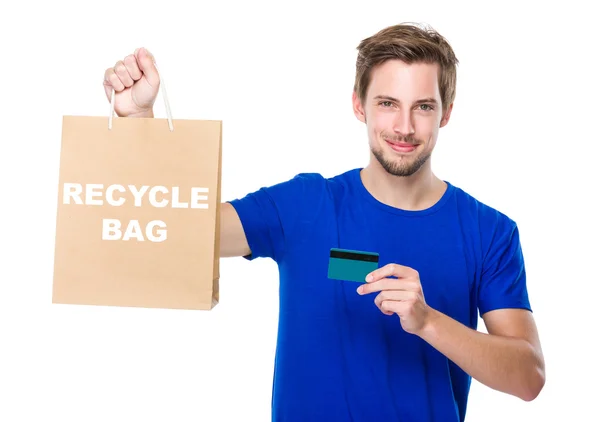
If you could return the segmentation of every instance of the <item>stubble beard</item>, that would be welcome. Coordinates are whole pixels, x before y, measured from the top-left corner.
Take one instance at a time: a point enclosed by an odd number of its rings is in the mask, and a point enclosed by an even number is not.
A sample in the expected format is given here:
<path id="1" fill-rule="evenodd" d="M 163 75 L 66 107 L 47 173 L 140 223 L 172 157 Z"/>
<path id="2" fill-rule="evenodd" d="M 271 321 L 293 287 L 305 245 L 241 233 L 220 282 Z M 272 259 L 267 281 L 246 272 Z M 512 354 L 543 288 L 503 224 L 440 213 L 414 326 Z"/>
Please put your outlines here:
<path id="1" fill-rule="evenodd" d="M 371 146 L 371 151 L 377 160 L 386 172 L 392 175 L 400 177 L 407 177 L 412 175 L 418 171 L 430 158 L 432 152 L 423 152 L 415 158 L 411 160 L 406 157 L 399 159 L 388 159 L 385 157 L 384 148 L 380 146 Z M 385 139 L 389 139 L 390 141 L 405 142 L 413 144 L 423 144 L 412 137 L 384 137 L 383 140 L 385 143 Z"/>

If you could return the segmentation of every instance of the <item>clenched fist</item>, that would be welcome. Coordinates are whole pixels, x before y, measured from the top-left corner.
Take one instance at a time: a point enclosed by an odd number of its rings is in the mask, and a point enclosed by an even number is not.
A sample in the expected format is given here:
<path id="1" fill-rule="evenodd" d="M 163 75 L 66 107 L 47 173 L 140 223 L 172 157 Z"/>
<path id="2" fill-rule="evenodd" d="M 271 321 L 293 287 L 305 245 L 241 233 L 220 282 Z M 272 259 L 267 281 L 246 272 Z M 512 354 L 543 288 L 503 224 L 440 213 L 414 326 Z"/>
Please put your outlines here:
<path id="1" fill-rule="evenodd" d="M 139 48 L 132 54 L 127 56 L 122 60 L 117 61 L 114 66 L 106 69 L 104 77 L 104 87 L 107 98 L 110 102 L 113 87 L 115 91 L 115 113 L 121 117 L 153 117 L 153 106 L 159 90 L 160 78 L 152 54 L 144 48 Z"/>

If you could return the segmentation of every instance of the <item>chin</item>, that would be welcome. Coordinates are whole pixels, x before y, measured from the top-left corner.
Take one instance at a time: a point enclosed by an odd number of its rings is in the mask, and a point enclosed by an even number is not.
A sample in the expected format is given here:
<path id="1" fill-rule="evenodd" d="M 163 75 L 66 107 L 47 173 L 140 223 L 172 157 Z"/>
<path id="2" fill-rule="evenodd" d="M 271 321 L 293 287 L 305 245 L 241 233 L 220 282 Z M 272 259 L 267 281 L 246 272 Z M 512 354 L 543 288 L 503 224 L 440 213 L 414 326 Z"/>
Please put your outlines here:
<path id="1" fill-rule="evenodd" d="M 389 174 L 400 177 L 407 177 L 417 173 L 430 158 L 430 154 L 419 154 L 419 145 L 411 153 L 398 153 L 390 148 L 372 149 L 372 153 L 383 169 Z"/>

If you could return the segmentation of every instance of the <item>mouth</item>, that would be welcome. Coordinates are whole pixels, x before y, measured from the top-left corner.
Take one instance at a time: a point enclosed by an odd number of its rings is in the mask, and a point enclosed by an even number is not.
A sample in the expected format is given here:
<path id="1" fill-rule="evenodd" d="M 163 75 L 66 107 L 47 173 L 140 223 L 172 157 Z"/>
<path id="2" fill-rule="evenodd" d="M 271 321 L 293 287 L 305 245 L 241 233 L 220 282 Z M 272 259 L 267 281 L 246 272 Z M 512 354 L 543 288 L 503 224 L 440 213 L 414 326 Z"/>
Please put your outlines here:
<path id="1" fill-rule="evenodd" d="M 417 147 L 417 145 L 409 143 L 403 142 L 394 142 L 387 140 L 384 141 L 391 147 L 391 149 L 395 151 L 395 152 L 408 153 L 413 152 Z"/>

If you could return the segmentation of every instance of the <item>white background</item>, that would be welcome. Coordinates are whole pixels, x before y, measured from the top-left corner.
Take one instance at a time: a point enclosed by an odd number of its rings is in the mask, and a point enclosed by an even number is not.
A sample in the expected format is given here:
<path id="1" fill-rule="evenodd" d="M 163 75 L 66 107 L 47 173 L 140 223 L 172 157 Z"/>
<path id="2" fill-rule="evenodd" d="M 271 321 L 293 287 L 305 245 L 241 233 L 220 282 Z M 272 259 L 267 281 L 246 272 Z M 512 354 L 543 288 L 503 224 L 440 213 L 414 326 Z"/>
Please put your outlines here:
<path id="1" fill-rule="evenodd" d="M 142 45 L 152 50 L 163 73 L 174 117 L 224 120 L 223 195 L 224 201 L 304 172 L 317 171 L 329 176 L 367 163 L 368 153 L 365 129 L 353 116 L 350 103 L 357 43 L 383 27 L 404 21 L 429 23 L 449 39 L 460 61 L 458 89 L 452 120 L 441 132 L 434 158 L 435 172 L 518 221 L 527 263 L 529 290 L 546 357 L 547 383 L 539 398 L 529 404 L 473 382 L 466 421 L 590 420 L 597 417 L 598 354 L 592 343 L 597 333 L 595 311 L 598 298 L 598 221 L 597 130 L 598 102 L 597 33 L 590 2 L 571 1 L 555 5 L 548 2 L 362 2 L 331 6 L 332 2 L 221 2 L 159 2 L 125 1 L 9 3 L 0 16 L 2 102 L 1 159 L 0 350 L 0 421 L 17 421 L 267 421 L 270 417 L 271 386 L 277 322 L 277 271 L 271 261 L 222 260 L 221 303 L 211 312 L 60 306 L 51 304 L 54 234 L 62 114 L 109 115 L 102 85 L 104 69 Z M 157 117 L 166 117 L 160 96 L 156 108 Z"/>

